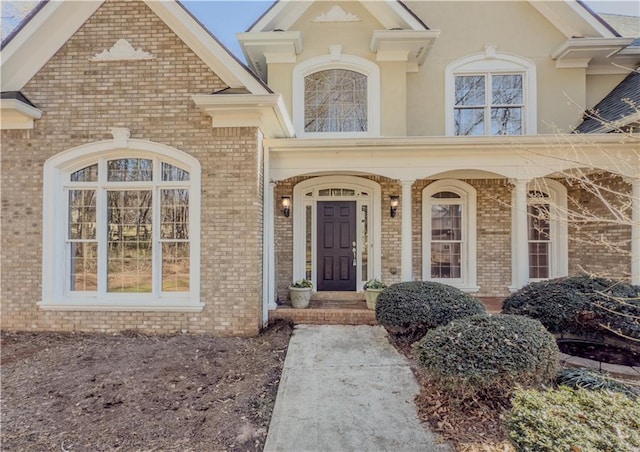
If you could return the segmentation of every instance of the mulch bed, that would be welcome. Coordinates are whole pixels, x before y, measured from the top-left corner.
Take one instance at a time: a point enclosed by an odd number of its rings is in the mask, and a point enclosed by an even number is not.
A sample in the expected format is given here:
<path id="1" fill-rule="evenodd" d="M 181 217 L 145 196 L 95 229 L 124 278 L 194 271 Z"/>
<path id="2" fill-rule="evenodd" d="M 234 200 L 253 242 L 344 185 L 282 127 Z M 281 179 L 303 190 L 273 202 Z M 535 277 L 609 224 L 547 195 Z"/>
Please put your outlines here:
<path id="1" fill-rule="evenodd" d="M 175 450 L 186 451 L 259 451 L 263 448 L 292 327 L 280 321 L 255 338 L 219 338 L 187 335 L 149 336 L 134 333 L 123 335 L 36 333 L 1 333 L 2 451 L 54 450 L 67 451 L 127 451 L 134 450 L 157 451 Z"/>

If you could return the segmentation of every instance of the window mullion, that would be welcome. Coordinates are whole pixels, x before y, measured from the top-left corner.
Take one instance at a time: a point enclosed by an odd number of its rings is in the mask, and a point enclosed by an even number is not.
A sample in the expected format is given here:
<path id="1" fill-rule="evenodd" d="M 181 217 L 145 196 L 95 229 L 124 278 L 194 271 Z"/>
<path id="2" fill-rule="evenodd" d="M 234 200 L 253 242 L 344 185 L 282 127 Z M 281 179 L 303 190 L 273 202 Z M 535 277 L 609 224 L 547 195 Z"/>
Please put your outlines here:
<path id="1" fill-rule="evenodd" d="M 106 190 L 102 184 L 96 191 L 96 237 L 98 244 L 98 266 L 97 270 L 98 276 L 97 290 L 99 298 L 107 294 L 108 265 L 108 230 L 107 199 Z M 103 182 L 102 175 L 100 173 L 99 180 Z M 100 167 L 105 165 L 99 165 L 99 173 Z"/>

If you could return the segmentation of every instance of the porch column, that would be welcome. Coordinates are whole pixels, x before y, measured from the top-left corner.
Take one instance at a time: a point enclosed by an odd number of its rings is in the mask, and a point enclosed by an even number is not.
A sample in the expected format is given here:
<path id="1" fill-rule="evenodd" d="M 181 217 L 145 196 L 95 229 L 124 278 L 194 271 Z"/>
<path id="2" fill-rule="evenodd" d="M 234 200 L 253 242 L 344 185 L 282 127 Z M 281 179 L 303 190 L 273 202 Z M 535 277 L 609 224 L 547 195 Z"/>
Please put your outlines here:
<path id="1" fill-rule="evenodd" d="M 269 181 L 267 185 L 267 192 L 264 199 L 265 237 L 263 248 L 265 257 L 265 267 L 263 270 L 264 275 L 263 282 L 263 300 L 266 301 L 268 310 L 275 310 L 277 306 L 275 299 L 275 272 L 274 219 L 275 215 L 274 208 L 275 182 Z"/>
<path id="2" fill-rule="evenodd" d="M 415 180 L 401 180 L 402 191 L 401 200 L 402 201 L 401 230 L 401 280 L 404 282 L 413 280 L 412 261 L 412 186 Z"/>
<path id="3" fill-rule="evenodd" d="M 634 285 L 640 285 L 640 178 L 635 178 L 631 180 L 632 188 L 632 198 L 631 202 L 632 210 L 631 241 L 631 283 Z"/>
<path id="4" fill-rule="evenodd" d="M 528 243 L 527 192 L 528 180 L 524 179 L 518 179 L 511 181 L 514 185 L 512 225 L 512 290 L 518 290 L 528 283 L 529 279 L 529 260 Z"/>

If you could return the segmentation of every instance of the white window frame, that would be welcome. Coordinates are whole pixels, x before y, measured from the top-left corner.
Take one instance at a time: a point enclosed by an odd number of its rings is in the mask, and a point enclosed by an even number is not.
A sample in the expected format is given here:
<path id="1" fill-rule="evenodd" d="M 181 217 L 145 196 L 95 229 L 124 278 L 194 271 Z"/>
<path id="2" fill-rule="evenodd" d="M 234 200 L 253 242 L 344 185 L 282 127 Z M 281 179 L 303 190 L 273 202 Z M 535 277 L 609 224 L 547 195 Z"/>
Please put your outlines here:
<path id="1" fill-rule="evenodd" d="M 557 181 L 545 178 L 532 180 L 528 185 L 527 194 L 527 213 L 529 205 L 544 204 L 549 205 L 549 278 L 529 278 L 529 282 L 534 282 L 566 276 L 568 275 L 568 233 L 567 210 L 567 191 L 566 187 Z M 530 197 L 529 192 L 536 191 L 546 194 L 548 197 L 544 199 L 534 198 Z M 527 223 L 527 243 L 531 243 L 528 237 L 528 220 Z"/>
<path id="2" fill-rule="evenodd" d="M 477 245 L 477 222 L 476 218 L 477 206 L 477 193 L 475 188 L 465 182 L 453 179 L 443 179 L 430 183 L 422 192 L 422 279 L 426 281 L 433 281 L 454 286 L 466 292 L 477 292 L 481 289 L 477 284 L 477 255 L 476 251 Z M 462 210 L 461 278 L 431 278 L 431 205 L 451 201 L 450 199 L 434 200 L 432 196 L 440 192 L 451 192 L 457 194 L 461 198 L 453 200 L 452 204 L 461 204 Z"/>
<path id="3" fill-rule="evenodd" d="M 308 179 L 295 185 L 293 192 L 293 264 L 292 272 L 294 281 L 306 277 L 305 267 L 306 263 L 306 206 L 312 206 L 311 237 L 312 242 L 311 271 L 314 288 L 317 287 L 317 233 L 316 229 L 317 213 L 317 202 L 334 200 L 347 201 L 355 201 L 358 214 L 357 219 L 357 271 L 356 291 L 360 291 L 365 281 L 362 280 L 362 234 L 361 211 L 363 205 L 368 206 L 368 235 L 369 239 L 367 275 L 369 279 L 374 278 L 381 279 L 381 261 L 382 257 L 381 248 L 381 187 L 377 182 L 353 176 L 324 176 Z M 319 191 L 328 188 L 339 188 L 352 189 L 356 192 L 354 196 L 318 196 Z M 312 196 L 306 196 L 308 192 L 312 192 Z M 367 192 L 366 196 L 362 195 L 362 191 Z"/>
<path id="4" fill-rule="evenodd" d="M 295 66 L 293 70 L 293 90 L 292 94 L 293 104 L 293 121 L 297 137 L 317 138 L 380 137 L 380 71 L 378 66 L 371 61 L 357 56 L 342 54 L 335 55 L 325 55 L 309 59 Z M 305 77 L 314 73 L 332 69 L 342 69 L 357 72 L 367 77 L 367 124 L 368 130 L 364 132 L 305 132 L 305 115 Z"/>
<path id="5" fill-rule="evenodd" d="M 194 312 L 201 311 L 203 306 L 200 300 L 200 213 L 201 167 L 196 159 L 183 152 L 168 146 L 141 140 L 129 140 L 124 143 L 114 140 L 108 140 L 78 147 L 61 153 L 47 160 L 44 165 L 43 224 L 43 262 L 42 299 L 38 304 L 41 309 L 50 310 L 140 311 L 165 311 Z M 70 175 L 77 170 L 99 162 L 120 158 L 143 158 L 155 160 L 154 172 L 158 169 L 160 161 L 169 163 L 189 172 L 190 283 L 188 292 L 162 292 L 158 284 L 158 262 L 155 263 L 154 284 L 155 290 L 151 293 L 116 293 L 71 291 L 68 286 L 69 276 L 67 244 L 68 210 L 68 189 L 96 188 L 98 198 L 113 187 L 137 189 L 143 186 L 134 182 L 125 183 L 90 182 L 82 183 L 70 182 Z M 102 214 L 98 210 L 98 242 L 106 240 Z M 161 189 L 176 185 L 169 182 L 154 182 L 152 190 L 156 193 Z M 158 196 L 154 196 L 154 212 L 159 212 Z M 106 269 L 99 265 L 98 277 L 105 277 Z M 155 254 L 154 261 L 160 257 Z M 145 189 L 150 186 L 145 183 Z"/>
<path id="6" fill-rule="evenodd" d="M 484 75 L 488 77 L 492 75 L 514 75 L 521 74 L 523 78 L 523 109 L 522 116 L 523 124 L 522 135 L 537 135 L 537 87 L 536 66 L 532 61 L 515 55 L 495 51 L 495 47 L 487 46 L 486 51 L 463 57 L 449 64 L 445 71 L 445 127 L 447 136 L 455 136 L 455 76 Z M 485 130 L 490 130 L 490 114 L 485 119 Z M 487 108 L 491 109 L 490 105 L 485 105 L 485 116 Z M 489 78 L 486 78 L 485 83 L 489 83 Z"/>

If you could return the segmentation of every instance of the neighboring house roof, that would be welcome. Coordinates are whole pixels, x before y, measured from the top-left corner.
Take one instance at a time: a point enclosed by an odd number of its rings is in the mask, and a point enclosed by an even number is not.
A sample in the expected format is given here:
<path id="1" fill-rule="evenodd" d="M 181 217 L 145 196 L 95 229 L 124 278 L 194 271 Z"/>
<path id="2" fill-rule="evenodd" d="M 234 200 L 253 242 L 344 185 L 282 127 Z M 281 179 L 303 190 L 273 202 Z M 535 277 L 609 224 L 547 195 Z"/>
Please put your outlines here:
<path id="1" fill-rule="evenodd" d="M 639 38 L 640 36 L 640 17 L 624 15 L 600 13 L 600 16 L 618 32 L 621 36 Z M 640 5 L 638 8 L 638 12 L 640 15 Z"/>
<path id="2" fill-rule="evenodd" d="M 640 68 L 632 72 L 592 109 L 585 113 L 585 118 L 581 124 L 574 130 L 578 133 L 606 133 L 640 120 Z"/>
<path id="3" fill-rule="evenodd" d="M 28 82 L 105 1 L 101 0 L 88 2 L 60 1 L 42 1 L 9 36 L 2 42 L 0 70 L 1 74 L 0 91 L 20 91 Z M 247 66 L 242 63 L 178 1 L 164 2 L 149 0 L 144 0 L 146 5 L 177 34 L 180 39 L 229 86 L 235 88 L 245 88 L 254 94 L 269 94 L 273 92 Z"/>

